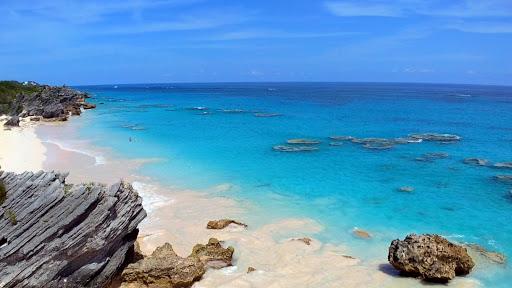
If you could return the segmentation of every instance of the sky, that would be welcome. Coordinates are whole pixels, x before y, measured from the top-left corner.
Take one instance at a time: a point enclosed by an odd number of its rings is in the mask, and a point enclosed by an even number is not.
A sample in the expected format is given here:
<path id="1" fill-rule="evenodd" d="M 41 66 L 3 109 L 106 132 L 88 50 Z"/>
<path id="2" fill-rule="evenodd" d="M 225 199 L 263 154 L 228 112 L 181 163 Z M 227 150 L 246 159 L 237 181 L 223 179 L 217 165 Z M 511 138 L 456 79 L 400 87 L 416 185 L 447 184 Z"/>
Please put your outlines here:
<path id="1" fill-rule="evenodd" d="M 173 0 L 94 0 L 84 1 L 62 0 L 0 0 L 0 79 L 33 80 L 41 83 L 74 85 L 134 83 L 293 81 L 388 82 L 414 82 L 512 85 L 512 0 L 373 0 L 325 1 L 279 0 L 239 1 Z"/>

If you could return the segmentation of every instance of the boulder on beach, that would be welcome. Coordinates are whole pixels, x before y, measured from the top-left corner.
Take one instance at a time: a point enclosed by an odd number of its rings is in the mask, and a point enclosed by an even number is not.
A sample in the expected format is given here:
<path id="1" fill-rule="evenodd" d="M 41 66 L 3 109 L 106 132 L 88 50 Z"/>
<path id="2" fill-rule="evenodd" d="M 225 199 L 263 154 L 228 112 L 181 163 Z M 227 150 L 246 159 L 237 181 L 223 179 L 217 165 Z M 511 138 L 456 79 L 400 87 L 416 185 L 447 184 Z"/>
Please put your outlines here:
<path id="1" fill-rule="evenodd" d="M 232 265 L 232 257 L 234 252 L 234 248 L 230 246 L 227 248 L 223 248 L 220 241 L 215 238 L 210 238 L 206 245 L 202 244 L 197 244 L 193 247 L 193 251 L 189 257 L 196 257 L 207 267 L 219 269 L 225 267 Z"/>
<path id="2" fill-rule="evenodd" d="M 490 163 L 489 162 L 487 159 L 477 158 L 467 158 L 463 160 L 463 162 L 464 164 L 480 166 L 486 166 Z"/>
<path id="3" fill-rule="evenodd" d="M 219 220 L 212 220 L 207 223 L 207 229 L 223 229 L 232 224 L 238 225 L 243 227 L 247 227 L 247 225 L 241 222 L 235 220 L 229 219 L 221 219 Z"/>
<path id="4" fill-rule="evenodd" d="M 122 273 L 122 283 L 121 287 L 168 287 L 172 288 L 183 287 L 190 287 L 203 276 L 207 270 L 198 257 L 192 257 L 182 258 L 175 253 L 170 243 L 166 243 L 159 247 L 149 256 L 127 266 Z"/>
<path id="5" fill-rule="evenodd" d="M 6 197 L 0 209 L 7 217 L 0 217 L 0 286 L 5 287 L 107 287 L 115 276 L 120 274 L 123 266 L 133 249 L 138 232 L 137 225 L 145 218 L 146 214 L 142 206 L 142 200 L 132 186 L 124 182 L 120 182 L 109 187 L 95 183 L 70 185 L 65 182 L 66 174 L 51 172 L 25 172 L 21 174 L 0 172 L 0 181 L 6 186 Z"/>
<path id="6" fill-rule="evenodd" d="M 20 120 L 18 116 L 13 116 L 9 118 L 4 124 L 4 126 L 17 127 L 19 127 Z"/>
<path id="7" fill-rule="evenodd" d="M 232 257 L 234 250 L 232 247 L 224 248 L 217 239 L 211 238 L 207 245 L 198 244 L 194 247 L 192 252 L 188 257 L 184 258 L 177 255 L 174 251 L 171 244 L 167 243 L 159 247 L 149 256 L 145 257 L 134 263 L 129 264 L 124 270 L 121 276 L 121 287 L 159 287 L 180 288 L 191 287 L 195 282 L 200 280 L 208 268 L 220 269 L 227 266 L 231 266 Z"/>
<path id="8" fill-rule="evenodd" d="M 388 259 L 389 263 L 402 274 L 408 276 L 421 278 L 427 281 L 436 282 L 446 282 L 460 275 L 465 275 L 469 274 L 475 264 L 467 252 L 466 248 L 452 243 L 439 235 L 431 234 L 415 235 L 417 234 L 410 234 L 403 240 L 396 239 L 392 241 L 389 248 Z"/>

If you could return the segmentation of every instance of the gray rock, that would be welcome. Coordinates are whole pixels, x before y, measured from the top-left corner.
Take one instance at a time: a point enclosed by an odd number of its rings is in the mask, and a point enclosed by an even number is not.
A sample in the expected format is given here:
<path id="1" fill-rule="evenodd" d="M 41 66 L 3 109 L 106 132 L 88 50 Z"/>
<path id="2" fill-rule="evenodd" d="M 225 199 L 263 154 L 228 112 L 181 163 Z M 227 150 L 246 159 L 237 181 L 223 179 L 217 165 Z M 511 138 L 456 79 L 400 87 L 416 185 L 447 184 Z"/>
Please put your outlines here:
<path id="1" fill-rule="evenodd" d="M 512 184 L 512 175 L 498 175 L 494 176 L 494 179 L 499 182 Z"/>
<path id="2" fill-rule="evenodd" d="M 16 221 L 2 217 L 0 223 L 0 277 L 3 287 L 106 287 L 121 270 L 128 251 L 132 250 L 138 233 L 137 226 L 146 216 L 141 199 L 131 185 L 121 182 L 108 187 L 95 183 L 71 185 L 65 183 L 66 174 L 51 172 L 25 172 L 19 175 L 0 171 L 0 178 L 7 188 L 7 196 L 5 201 L 0 207 L 0 213 L 10 212 Z"/>
<path id="3" fill-rule="evenodd" d="M 492 166 L 495 168 L 504 169 L 512 169 L 512 162 L 501 162 L 500 163 L 496 163 Z"/>
<path id="4" fill-rule="evenodd" d="M 4 126 L 20 127 L 19 126 L 19 124 L 20 120 L 18 116 L 13 116 L 9 118 L 4 124 Z"/>
<path id="5" fill-rule="evenodd" d="M 485 166 L 486 166 L 490 163 L 489 162 L 487 159 L 475 158 L 467 158 L 463 160 L 463 163 L 470 165 Z"/>
<path id="6" fill-rule="evenodd" d="M 445 143 L 456 142 L 461 140 L 462 139 L 460 136 L 451 134 L 431 133 L 419 133 L 415 134 L 410 134 L 409 137 L 415 139 L 420 139 L 426 141 L 433 141 Z"/>
<path id="7" fill-rule="evenodd" d="M 464 275 L 469 274 L 475 264 L 467 252 L 466 248 L 452 243 L 439 235 L 431 234 L 415 235 L 417 234 L 409 234 L 403 241 L 398 239 L 392 241 L 389 248 L 388 259 L 390 264 L 404 275 L 415 277 L 419 277 L 427 281 L 436 282 L 446 282 L 452 279 L 457 275 Z"/>
<path id="8" fill-rule="evenodd" d="M 87 94 L 67 87 L 56 87 L 45 85 L 40 85 L 40 91 L 29 94 L 19 94 L 14 101 L 10 113 L 13 115 L 17 115 L 21 112 L 25 116 L 41 116 L 46 119 L 54 119 L 58 121 L 63 121 L 69 114 L 74 115 L 80 115 L 82 106 L 85 109 L 91 109 L 96 106 L 85 102 L 85 99 L 90 97 Z"/>

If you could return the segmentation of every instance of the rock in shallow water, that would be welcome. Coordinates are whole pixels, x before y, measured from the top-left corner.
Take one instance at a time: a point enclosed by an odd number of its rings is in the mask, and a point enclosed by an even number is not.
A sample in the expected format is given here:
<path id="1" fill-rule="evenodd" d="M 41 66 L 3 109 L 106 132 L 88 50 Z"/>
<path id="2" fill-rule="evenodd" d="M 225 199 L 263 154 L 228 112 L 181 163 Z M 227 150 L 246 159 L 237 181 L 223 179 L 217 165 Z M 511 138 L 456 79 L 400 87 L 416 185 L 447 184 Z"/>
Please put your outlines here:
<path id="1" fill-rule="evenodd" d="M 232 224 L 238 225 L 243 227 L 247 227 L 247 225 L 241 222 L 235 220 L 229 219 L 221 219 L 219 220 L 212 220 L 207 223 L 207 229 L 223 229 Z"/>
<path id="2" fill-rule="evenodd" d="M 7 198 L 1 206 L 1 212 L 11 211 L 16 219 L 16 224 L 2 217 L 0 221 L 0 276 L 2 287 L 105 287 L 120 271 L 125 261 L 127 252 L 131 250 L 138 233 L 137 226 L 144 218 L 146 214 L 142 206 L 142 200 L 129 184 L 122 182 L 113 185 L 109 188 L 103 185 L 91 183 L 72 186 L 64 183 L 67 175 L 51 172 L 23 173 L 19 175 L 0 171 L 0 178 L 7 186 Z"/>
<path id="3" fill-rule="evenodd" d="M 408 276 L 419 277 L 427 281 L 436 282 L 446 282 L 452 279 L 457 275 L 465 275 L 469 273 L 475 264 L 467 252 L 466 248 L 452 243 L 439 235 L 431 234 L 415 235 L 417 234 L 409 234 L 403 241 L 398 239 L 392 241 L 389 248 L 388 259 L 389 263 L 403 274 Z"/>
<path id="4" fill-rule="evenodd" d="M 465 164 L 472 165 L 482 166 L 486 166 L 490 163 L 489 162 L 487 159 L 475 158 L 467 158 L 463 160 L 464 165 Z"/>

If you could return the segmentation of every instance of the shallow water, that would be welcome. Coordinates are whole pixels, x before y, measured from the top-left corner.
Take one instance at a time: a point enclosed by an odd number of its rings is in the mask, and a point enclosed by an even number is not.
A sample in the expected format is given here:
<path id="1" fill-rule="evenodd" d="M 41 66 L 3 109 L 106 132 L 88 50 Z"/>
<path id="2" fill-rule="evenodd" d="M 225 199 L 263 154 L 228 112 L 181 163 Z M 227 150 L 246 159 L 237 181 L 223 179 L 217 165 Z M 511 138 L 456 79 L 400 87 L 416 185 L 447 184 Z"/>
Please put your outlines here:
<path id="1" fill-rule="evenodd" d="M 92 101 L 98 108 L 84 114 L 80 121 L 71 121 L 80 128 L 80 136 L 100 146 L 109 147 L 124 156 L 135 158 L 163 158 L 157 162 L 145 165 L 140 171 L 167 184 L 194 189 L 205 189 L 223 184 L 224 193 L 234 198 L 253 203 L 257 207 L 248 221 L 261 224 L 289 217 L 310 217 L 324 225 L 325 229 L 314 237 L 330 243 L 346 243 L 361 259 L 386 261 L 388 243 L 395 238 L 402 238 L 408 233 L 437 233 L 459 242 L 477 243 L 489 249 L 512 255 L 512 228 L 510 224 L 512 204 L 512 185 L 495 182 L 491 176 L 499 174 L 512 174 L 512 170 L 504 170 L 463 164 L 462 159 L 470 157 L 486 158 L 494 162 L 512 161 L 512 87 L 415 84 L 283 83 L 241 84 L 154 84 L 77 87 L 94 95 Z M 428 142 L 398 145 L 389 150 L 370 150 L 349 142 L 332 147 L 328 135 L 350 135 L 356 137 L 403 137 L 416 132 L 435 132 L 461 135 L 462 141 L 451 144 Z M 510 265 L 479 265 L 472 275 L 487 287 L 506 287 L 512 272 Z M 289 138 L 311 138 L 321 140 L 318 151 L 300 152 L 278 152 L 271 150 L 274 145 L 284 145 Z M 448 158 L 424 162 L 414 160 L 428 152 L 444 152 L 450 154 Z M 355 239 L 351 232 L 354 226 L 369 231 L 374 237 L 370 240 Z M 396 191 L 401 186 L 412 186 L 415 190 L 410 193 Z"/>

